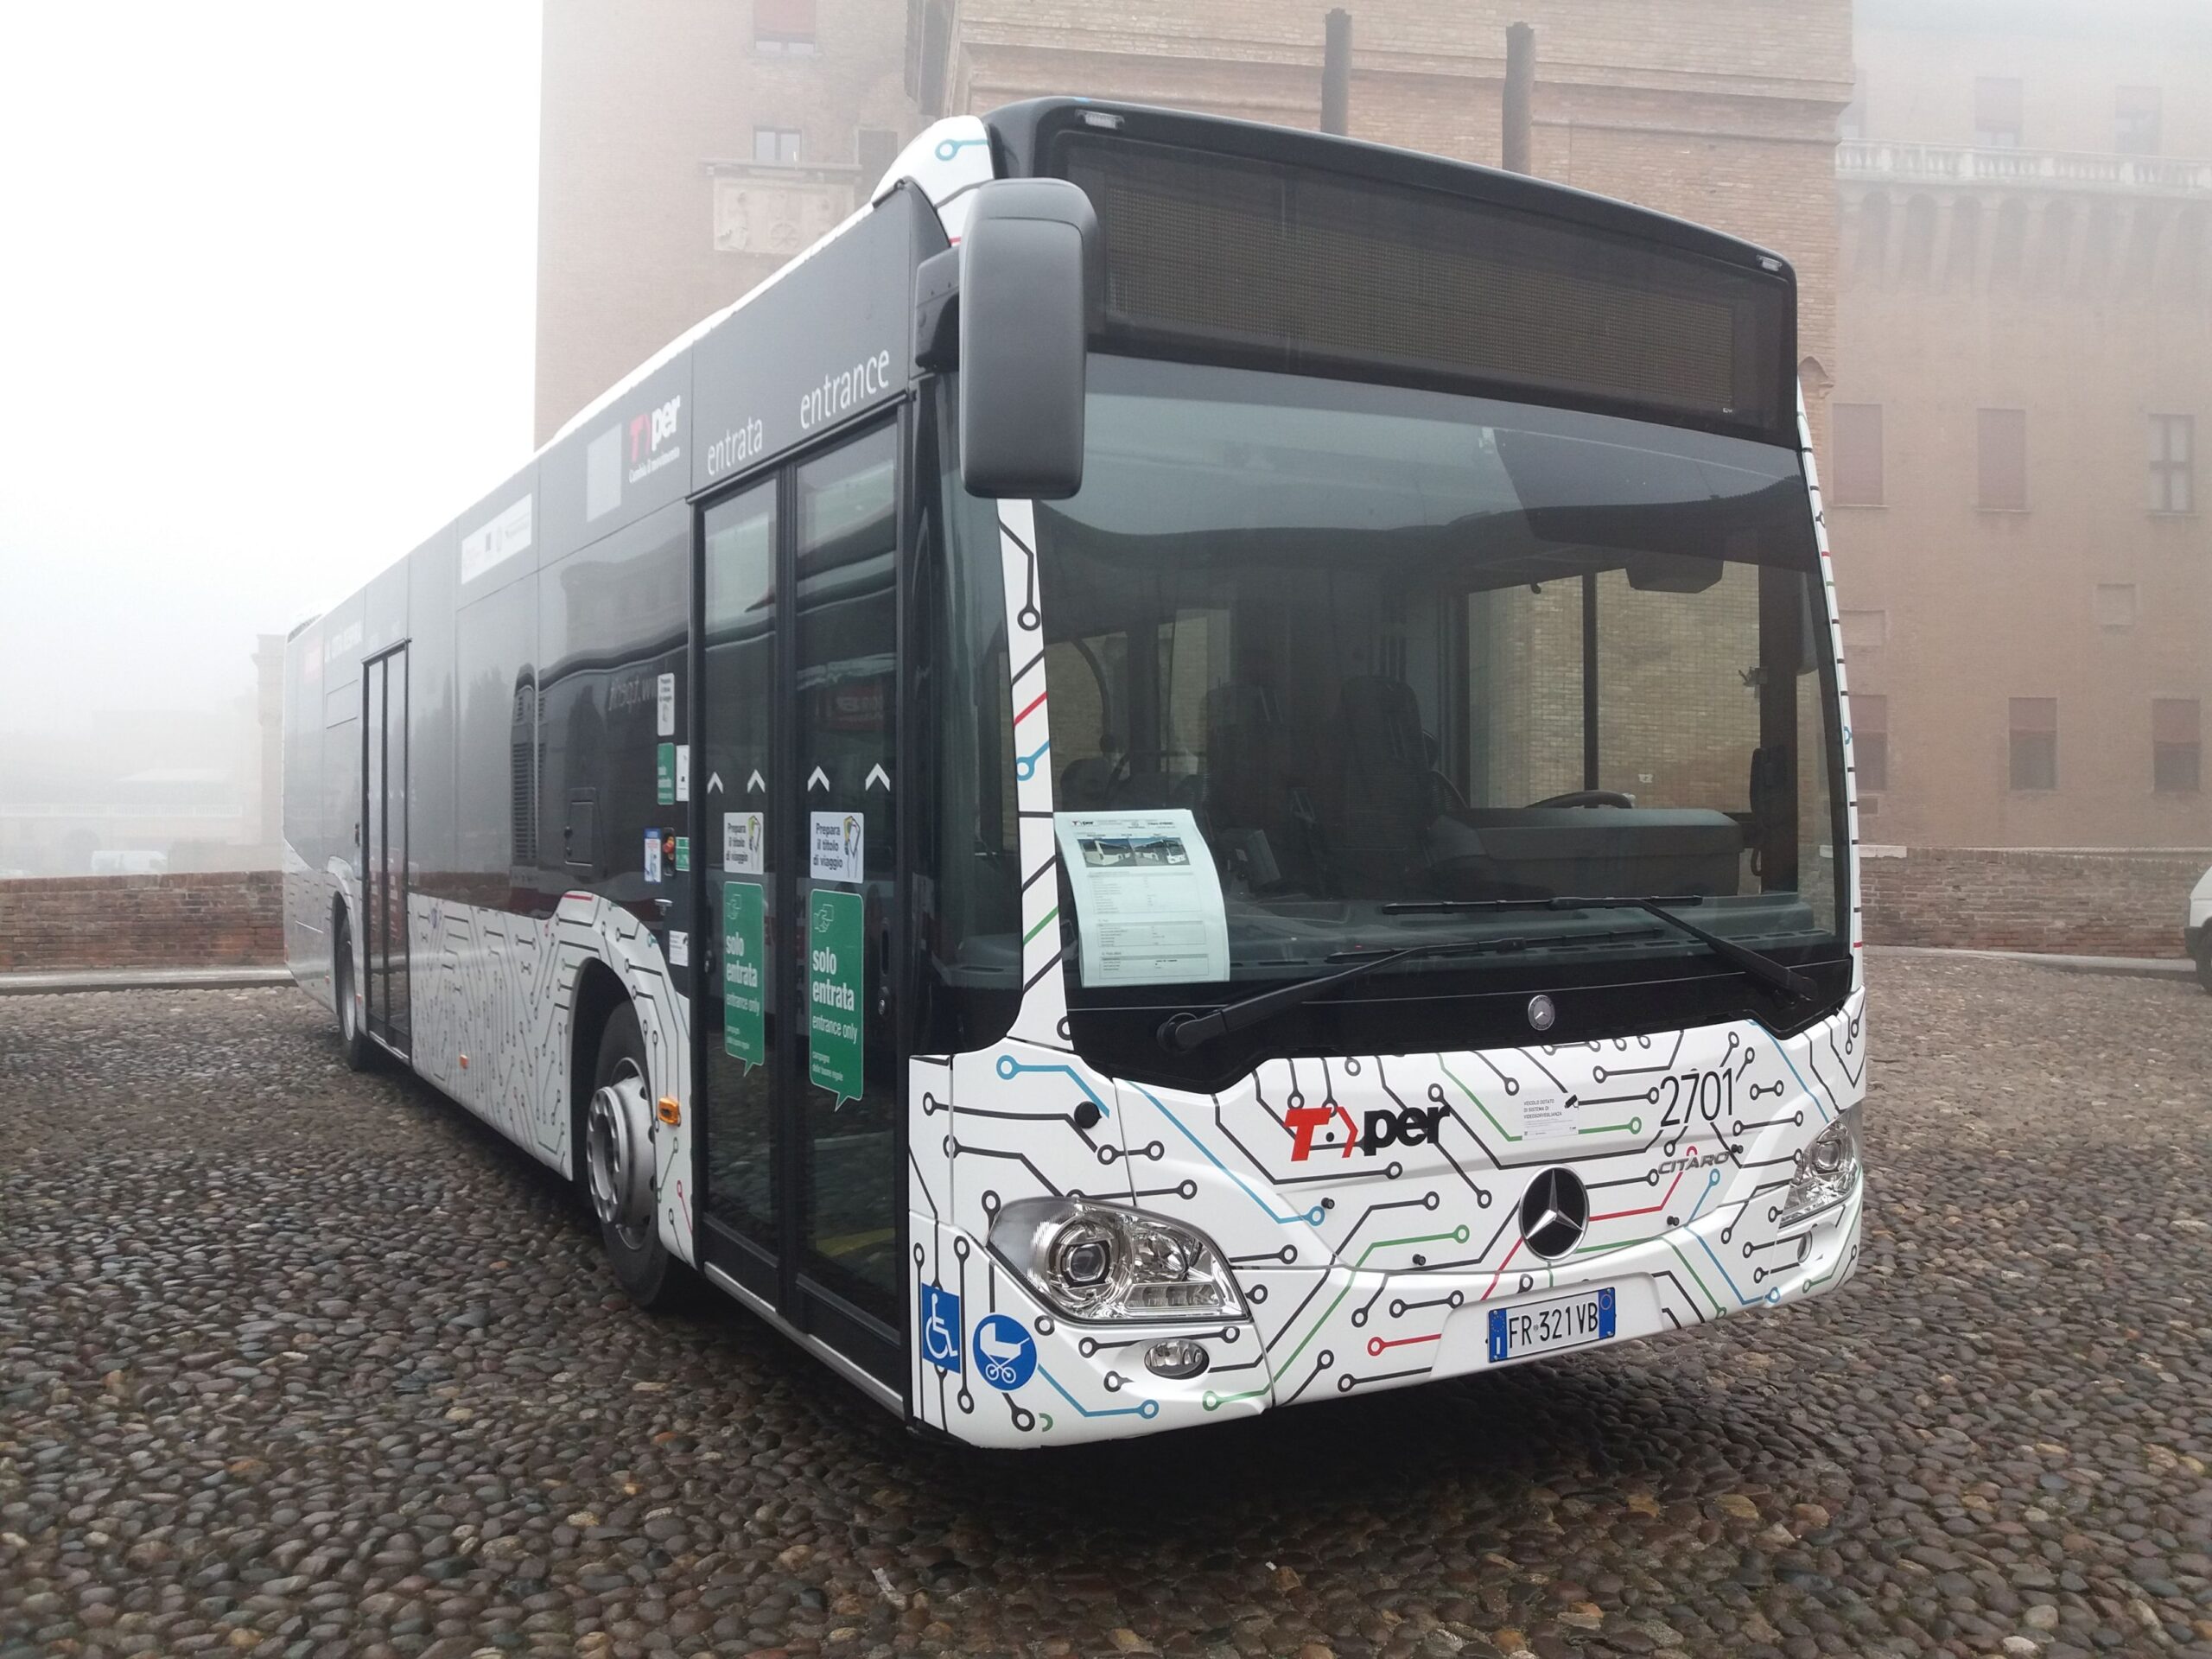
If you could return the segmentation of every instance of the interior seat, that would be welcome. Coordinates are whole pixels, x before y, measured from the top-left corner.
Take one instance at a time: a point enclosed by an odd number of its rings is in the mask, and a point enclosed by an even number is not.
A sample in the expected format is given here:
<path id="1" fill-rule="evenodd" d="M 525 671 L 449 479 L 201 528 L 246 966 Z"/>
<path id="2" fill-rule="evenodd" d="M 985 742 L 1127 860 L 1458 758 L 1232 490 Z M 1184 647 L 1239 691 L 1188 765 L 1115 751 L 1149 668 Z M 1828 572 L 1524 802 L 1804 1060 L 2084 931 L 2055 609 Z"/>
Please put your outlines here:
<path id="1" fill-rule="evenodd" d="M 1344 679 L 1339 691 L 1338 788 L 1329 825 L 1332 852 L 1351 892 L 1402 892 L 1406 875 L 1426 866 L 1425 831 L 1439 812 L 1437 788 L 1414 693 L 1402 681 L 1379 676 L 1356 676 Z"/>

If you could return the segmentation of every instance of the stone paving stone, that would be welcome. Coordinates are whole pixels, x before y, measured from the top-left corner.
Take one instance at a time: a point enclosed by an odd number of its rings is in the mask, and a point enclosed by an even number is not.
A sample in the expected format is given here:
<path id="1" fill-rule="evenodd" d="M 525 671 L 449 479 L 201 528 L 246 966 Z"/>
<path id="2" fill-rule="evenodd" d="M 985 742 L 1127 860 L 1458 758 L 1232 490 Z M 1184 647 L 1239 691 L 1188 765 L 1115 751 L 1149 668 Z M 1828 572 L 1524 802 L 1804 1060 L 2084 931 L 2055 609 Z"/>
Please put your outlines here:
<path id="1" fill-rule="evenodd" d="M 0 1012 L 0 1659 L 146 1653 L 316 1656 L 1098 1654 L 1489 1659 L 1516 1655 L 2212 1654 L 2212 1001 L 2190 985 L 2065 976 L 2010 964 L 1887 959 L 1875 980 L 1866 1268 L 1833 1300 L 1552 1364 L 1112 1447 L 995 1456 L 924 1443 L 738 1308 L 657 1322 L 626 1306 L 581 1211 L 553 1176 L 410 1079 L 345 1072 L 330 1020 L 291 989 L 9 998 Z"/>

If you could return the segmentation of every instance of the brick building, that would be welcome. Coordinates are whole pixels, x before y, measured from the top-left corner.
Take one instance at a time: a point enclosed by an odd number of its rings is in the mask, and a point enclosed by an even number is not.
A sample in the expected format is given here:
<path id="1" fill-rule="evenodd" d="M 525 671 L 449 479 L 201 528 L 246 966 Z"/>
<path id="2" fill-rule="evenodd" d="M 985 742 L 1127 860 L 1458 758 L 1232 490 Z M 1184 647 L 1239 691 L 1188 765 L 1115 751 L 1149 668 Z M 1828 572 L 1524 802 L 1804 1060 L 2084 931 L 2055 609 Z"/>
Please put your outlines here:
<path id="1" fill-rule="evenodd" d="M 543 29 L 536 426 L 540 442 L 597 394 L 694 323 L 742 295 L 852 211 L 917 125 L 906 82 L 907 0 L 544 0 Z"/>
<path id="2" fill-rule="evenodd" d="M 904 138 L 933 118 L 1049 92 L 1084 92 L 1308 127 L 1318 124 L 1325 4 L 1309 0 L 660 0 L 649 10 L 608 0 L 547 0 L 544 15 L 537 421 L 541 437 L 658 346 L 750 287 L 849 210 Z M 1794 0 L 1781 28 L 1771 0 L 1355 0 L 1350 126 L 1352 135 L 1493 164 L 1498 160 L 1505 27 L 1521 19 L 1538 30 L 1533 164 L 1542 175 L 1700 219 L 1780 250 L 1797 264 L 1803 308 L 1800 346 L 1824 385 L 1833 358 L 1836 230 L 1831 163 L 1837 116 L 1851 92 L 1849 0 Z"/>
<path id="3" fill-rule="evenodd" d="M 1851 86 L 1850 0 L 1792 0 L 1785 24 L 1770 0 L 1342 0 L 1353 22 L 1348 130 L 1351 136 L 1492 165 L 1499 162 L 1506 28 L 1524 20 L 1537 31 L 1531 162 L 1540 175 L 1700 221 L 1776 249 L 1793 260 L 1801 283 L 1800 350 L 1816 387 L 1832 372 L 1836 233 L 1832 170 L 1836 122 Z M 1317 125 L 1325 5 L 1263 0 L 924 0 L 925 54 L 917 78 L 924 116 L 982 110 L 1043 92 L 1077 92 L 1304 127 Z"/>
<path id="4" fill-rule="evenodd" d="M 1825 479 L 1851 664 L 1865 836 L 1910 846 L 2212 846 L 2212 803 L 2202 791 L 2204 710 L 2212 699 L 2212 536 L 2202 516 L 2197 448 L 2212 429 L 2212 12 L 2168 0 L 2113 0 L 2096 7 L 2015 0 L 1858 0 L 1859 86 L 1837 156 L 1843 241 L 1832 458 Z"/>

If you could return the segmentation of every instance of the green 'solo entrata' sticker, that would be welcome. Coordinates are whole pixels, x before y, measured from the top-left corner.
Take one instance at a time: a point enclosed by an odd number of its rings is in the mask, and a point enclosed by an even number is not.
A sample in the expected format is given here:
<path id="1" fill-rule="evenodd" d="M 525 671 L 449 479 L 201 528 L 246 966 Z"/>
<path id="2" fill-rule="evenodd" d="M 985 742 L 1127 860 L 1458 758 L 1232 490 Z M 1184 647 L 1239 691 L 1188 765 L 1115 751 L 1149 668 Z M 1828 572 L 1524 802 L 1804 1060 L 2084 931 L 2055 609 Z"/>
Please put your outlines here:
<path id="1" fill-rule="evenodd" d="M 762 1065 L 766 1058 L 762 973 L 766 960 L 764 944 L 764 888 L 758 883 L 728 880 L 723 887 L 723 1009 L 726 1053 L 750 1065 Z"/>
<path id="2" fill-rule="evenodd" d="M 810 1076 L 812 1084 L 834 1093 L 839 1104 L 862 1093 L 863 899 L 860 894 L 819 888 L 809 896 Z"/>
<path id="3" fill-rule="evenodd" d="M 676 804 L 676 745 L 671 742 L 662 742 L 658 745 L 656 763 L 658 804 L 664 805 Z"/>
<path id="4" fill-rule="evenodd" d="M 676 839 L 674 858 L 677 873 L 688 873 L 690 868 L 690 855 L 689 837 L 678 836 Z"/>

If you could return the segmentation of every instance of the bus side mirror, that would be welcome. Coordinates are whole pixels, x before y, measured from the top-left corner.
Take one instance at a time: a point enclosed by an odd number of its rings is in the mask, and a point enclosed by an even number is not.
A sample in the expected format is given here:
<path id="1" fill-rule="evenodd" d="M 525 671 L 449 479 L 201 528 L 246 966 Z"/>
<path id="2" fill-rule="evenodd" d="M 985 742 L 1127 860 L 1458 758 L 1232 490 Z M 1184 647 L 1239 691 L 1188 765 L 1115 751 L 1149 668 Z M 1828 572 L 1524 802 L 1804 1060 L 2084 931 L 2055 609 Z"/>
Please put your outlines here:
<path id="1" fill-rule="evenodd" d="M 1077 493 L 1083 481 L 1087 340 L 1092 310 L 1102 296 L 1101 247 L 1095 212 L 1082 189 L 1063 180 L 1021 179 L 991 181 L 976 188 L 960 246 L 959 327 L 960 388 L 959 442 L 963 484 L 969 493 L 984 498 L 1064 499 Z"/>

